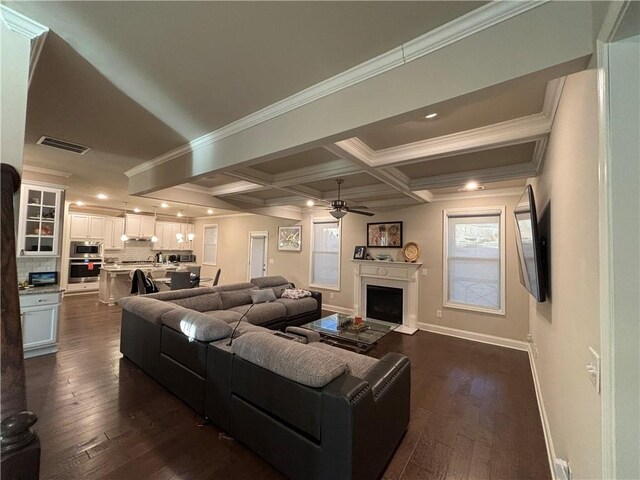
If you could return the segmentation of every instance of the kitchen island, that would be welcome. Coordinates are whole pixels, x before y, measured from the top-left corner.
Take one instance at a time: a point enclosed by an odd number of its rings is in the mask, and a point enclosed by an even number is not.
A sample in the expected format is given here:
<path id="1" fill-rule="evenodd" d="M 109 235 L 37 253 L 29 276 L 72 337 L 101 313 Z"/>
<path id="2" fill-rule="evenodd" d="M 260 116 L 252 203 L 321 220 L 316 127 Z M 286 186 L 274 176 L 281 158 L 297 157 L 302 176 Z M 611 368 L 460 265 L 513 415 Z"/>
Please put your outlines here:
<path id="1" fill-rule="evenodd" d="M 141 269 L 147 274 L 151 271 L 158 270 L 165 270 L 167 273 L 176 271 L 179 267 L 198 266 L 194 263 L 176 265 L 174 264 L 156 264 L 142 263 L 140 264 L 128 264 L 106 265 L 101 267 L 100 274 L 99 301 L 113 307 L 120 298 L 130 295 L 132 282 L 130 275 L 134 270 Z"/>

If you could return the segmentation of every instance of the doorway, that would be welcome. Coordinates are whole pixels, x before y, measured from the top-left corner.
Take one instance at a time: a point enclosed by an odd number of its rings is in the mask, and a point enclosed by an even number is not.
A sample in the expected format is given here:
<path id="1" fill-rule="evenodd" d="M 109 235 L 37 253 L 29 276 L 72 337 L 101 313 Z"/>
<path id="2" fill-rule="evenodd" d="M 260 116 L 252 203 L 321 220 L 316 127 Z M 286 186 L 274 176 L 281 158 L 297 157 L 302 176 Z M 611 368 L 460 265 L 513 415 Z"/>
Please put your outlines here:
<path id="1" fill-rule="evenodd" d="M 260 231 L 262 232 L 249 232 L 249 254 L 248 277 L 249 281 L 253 278 L 262 277 L 267 275 L 268 251 L 268 232 Z"/>

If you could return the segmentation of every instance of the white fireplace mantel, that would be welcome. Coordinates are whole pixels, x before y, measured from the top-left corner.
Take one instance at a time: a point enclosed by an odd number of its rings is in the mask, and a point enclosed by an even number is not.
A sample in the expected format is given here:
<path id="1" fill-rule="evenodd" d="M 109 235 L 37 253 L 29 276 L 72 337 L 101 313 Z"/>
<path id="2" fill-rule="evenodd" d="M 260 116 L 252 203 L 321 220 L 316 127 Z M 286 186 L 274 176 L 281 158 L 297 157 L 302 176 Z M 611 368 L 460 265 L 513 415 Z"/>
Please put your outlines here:
<path id="1" fill-rule="evenodd" d="M 418 293 L 419 271 L 423 263 L 413 263 L 367 260 L 352 260 L 354 264 L 354 314 L 366 316 L 366 285 L 375 285 L 399 288 L 403 290 L 403 323 L 395 331 L 411 335 L 417 331 L 418 309 Z"/>

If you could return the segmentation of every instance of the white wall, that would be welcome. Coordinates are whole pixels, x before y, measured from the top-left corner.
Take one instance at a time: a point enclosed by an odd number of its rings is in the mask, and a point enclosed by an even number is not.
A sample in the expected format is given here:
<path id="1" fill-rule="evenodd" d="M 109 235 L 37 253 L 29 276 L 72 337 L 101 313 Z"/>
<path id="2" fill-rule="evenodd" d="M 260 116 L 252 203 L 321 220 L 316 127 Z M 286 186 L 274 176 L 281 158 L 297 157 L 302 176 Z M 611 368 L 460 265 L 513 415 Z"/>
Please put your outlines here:
<path id="1" fill-rule="evenodd" d="M 588 346 L 599 352 L 600 337 L 599 310 L 598 172 L 598 118 L 595 70 L 589 70 L 568 77 L 563 92 L 551 134 L 542 174 L 532 181 L 538 213 L 550 202 L 551 299 L 540 304 L 530 299 L 530 326 L 539 354 L 535 362 L 556 456 L 569 460 L 574 479 L 601 478 L 601 399 L 589 380 L 585 367 L 590 361 Z"/>

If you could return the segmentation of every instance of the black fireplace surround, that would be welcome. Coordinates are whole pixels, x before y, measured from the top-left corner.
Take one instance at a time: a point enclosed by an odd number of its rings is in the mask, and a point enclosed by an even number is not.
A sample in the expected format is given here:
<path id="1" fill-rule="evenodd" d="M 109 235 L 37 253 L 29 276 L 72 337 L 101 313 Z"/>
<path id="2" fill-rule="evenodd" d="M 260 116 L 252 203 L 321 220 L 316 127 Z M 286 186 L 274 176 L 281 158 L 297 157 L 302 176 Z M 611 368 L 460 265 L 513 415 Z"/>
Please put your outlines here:
<path id="1" fill-rule="evenodd" d="M 376 285 L 366 285 L 366 317 L 398 324 L 403 324 L 403 289 Z"/>

